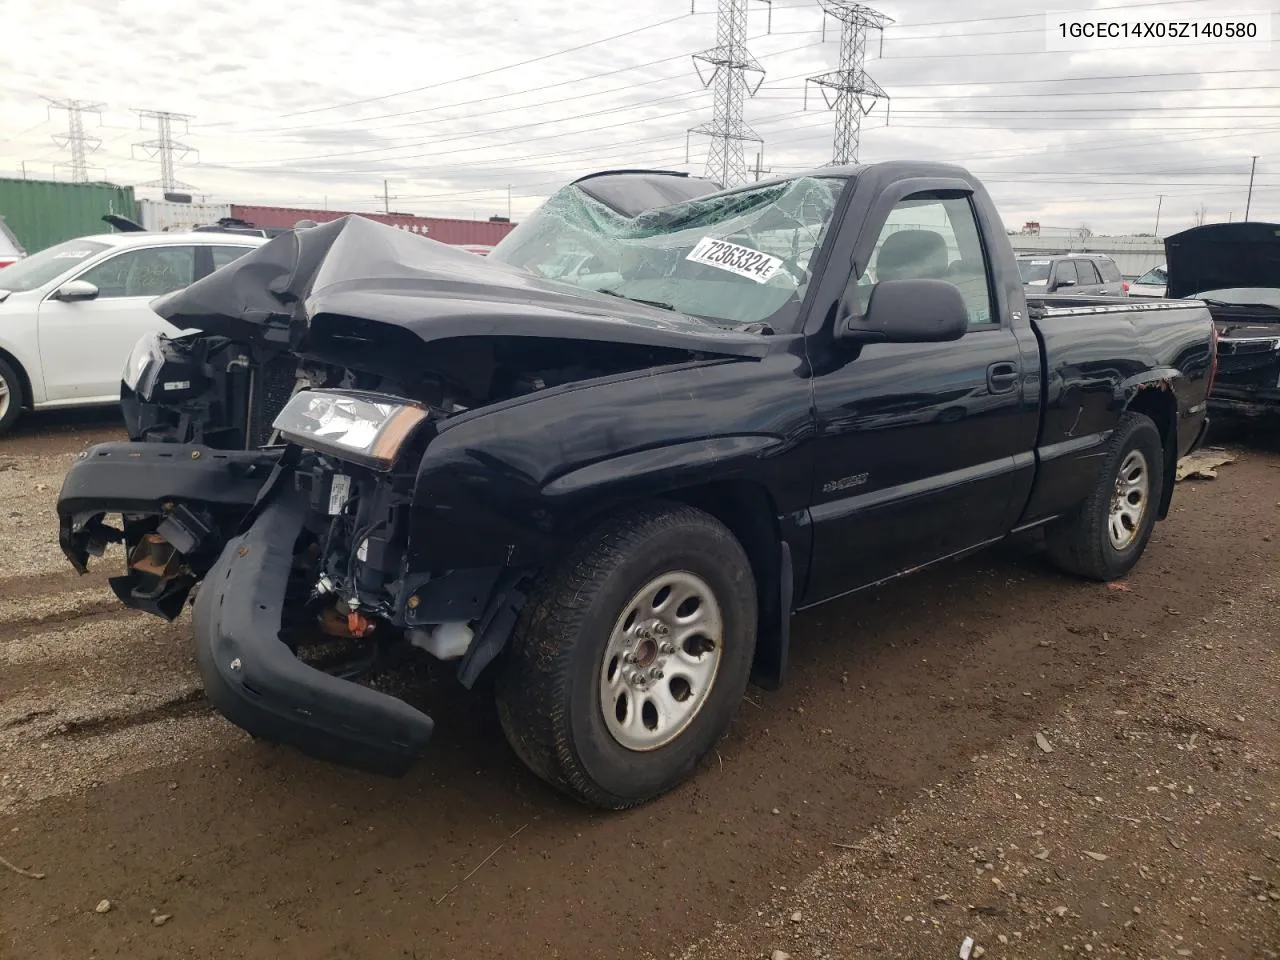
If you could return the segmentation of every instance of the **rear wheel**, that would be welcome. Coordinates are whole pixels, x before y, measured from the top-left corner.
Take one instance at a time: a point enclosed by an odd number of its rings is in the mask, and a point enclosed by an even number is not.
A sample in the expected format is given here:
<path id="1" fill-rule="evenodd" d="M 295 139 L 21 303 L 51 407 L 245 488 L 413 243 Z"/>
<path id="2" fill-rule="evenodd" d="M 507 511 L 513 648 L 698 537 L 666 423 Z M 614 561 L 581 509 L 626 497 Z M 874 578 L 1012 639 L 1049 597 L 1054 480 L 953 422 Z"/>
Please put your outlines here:
<path id="1" fill-rule="evenodd" d="M 1096 580 L 1112 580 L 1124 575 L 1137 563 L 1145 549 L 1153 530 L 1163 483 L 1164 458 L 1160 434 L 1150 418 L 1137 412 L 1123 415 L 1110 441 L 1108 453 L 1095 488 L 1087 500 L 1071 515 L 1058 523 L 1049 533 L 1049 551 L 1055 562 L 1066 572 Z"/>
<path id="2" fill-rule="evenodd" d="M 741 545 L 718 520 L 695 508 L 674 504 L 646 506 L 597 528 L 541 580 L 524 611 L 497 684 L 499 717 L 512 748 L 533 771 L 557 788 L 590 805 L 617 810 L 639 804 L 674 787 L 688 777 L 725 732 L 745 690 L 754 653 L 756 630 L 756 593 L 751 567 Z"/>
<path id="3" fill-rule="evenodd" d="M 3 359 L 0 359 L 0 435 L 7 433 L 20 414 L 25 399 L 21 379 L 12 365 Z"/>

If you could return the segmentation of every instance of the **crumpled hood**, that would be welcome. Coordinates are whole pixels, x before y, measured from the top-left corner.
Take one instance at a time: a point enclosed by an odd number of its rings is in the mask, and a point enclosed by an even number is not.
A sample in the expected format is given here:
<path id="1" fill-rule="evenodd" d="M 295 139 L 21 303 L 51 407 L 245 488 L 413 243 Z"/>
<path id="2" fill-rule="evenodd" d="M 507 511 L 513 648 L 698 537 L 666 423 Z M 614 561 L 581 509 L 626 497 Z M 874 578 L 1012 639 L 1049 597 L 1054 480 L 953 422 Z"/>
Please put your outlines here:
<path id="1" fill-rule="evenodd" d="M 1166 296 L 1173 298 L 1187 297 L 1203 291 L 1237 287 L 1280 288 L 1280 224 L 1256 222 L 1202 225 L 1167 237 L 1164 242 L 1167 260 L 1168 282 Z"/>
<path id="2" fill-rule="evenodd" d="M 319 226 L 286 232 L 190 286 L 153 300 L 152 309 L 172 324 L 242 341 L 270 341 L 298 348 L 313 320 L 326 315 L 387 323 L 407 328 L 426 341 L 475 336 L 521 336 L 603 341 L 685 349 L 730 356 L 762 356 L 769 350 L 766 340 L 758 335 L 727 330 L 688 316 L 543 280 L 521 269 L 357 216 L 348 216 Z"/>

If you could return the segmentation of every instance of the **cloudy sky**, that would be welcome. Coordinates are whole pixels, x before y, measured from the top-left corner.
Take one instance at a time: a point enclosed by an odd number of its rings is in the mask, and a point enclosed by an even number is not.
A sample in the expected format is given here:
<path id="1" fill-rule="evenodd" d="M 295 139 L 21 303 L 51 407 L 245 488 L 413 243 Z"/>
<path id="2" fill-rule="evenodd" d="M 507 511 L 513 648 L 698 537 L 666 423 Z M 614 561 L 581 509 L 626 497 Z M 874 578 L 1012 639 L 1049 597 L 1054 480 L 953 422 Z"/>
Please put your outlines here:
<path id="1" fill-rule="evenodd" d="M 625 165 L 704 170 L 708 141 L 685 131 L 711 118 L 711 96 L 698 79 L 690 55 L 715 43 L 715 0 L 667 0 L 643 0 L 633 5 L 535 0 L 444 3 L 439 0 L 274 0 L 270 3 L 235 0 L 15 0 L 0 5 L 0 176 L 67 177 L 66 155 L 50 138 L 66 129 L 65 114 L 49 113 L 45 96 L 101 102 L 102 113 L 86 115 L 86 132 L 101 138 L 92 174 L 124 184 L 140 184 L 159 177 L 158 165 L 132 144 L 149 137 L 134 109 L 189 113 L 174 129 L 193 152 L 178 163 L 178 177 L 210 200 L 374 211 L 381 209 L 385 178 L 392 209 L 439 217 L 505 214 L 522 217 L 557 185 L 592 170 Z M 1276 43 L 1204 42 L 1104 50 L 1046 50 L 1045 17 L 1018 0 L 884 0 L 873 5 L 894 21 L 869 44 L 867 70 L 893 99 L 888 121 L 882 104 L 865 119 L 860 159 L 936 159 L 963 163 L 985 178 L 1010 228 L 1034 218 L 1049 228 L 1088 225 L 1095 233 L 1150 232 L 1161 203 L 1161 233 L 1188 226 L 1203 205 L 1207 221 L 1243 218 L 1251 155 L 1258 155 L 1252 218 L 1280 219 L 1280 0 L 1186 0 L 1176 3 L 1063 0 L 1051 9 L 1094 12 L 1096 20 L 1193 20 L 1225 10 L 1271 12 Z M 744 116 L 763 138 L 763 166 L 778 175 L 828 162 L 833 118 L 806 79 L 837 66 L 839 28 L 813 0 L 751 1 L 747 45 L 767 74 Z"/>

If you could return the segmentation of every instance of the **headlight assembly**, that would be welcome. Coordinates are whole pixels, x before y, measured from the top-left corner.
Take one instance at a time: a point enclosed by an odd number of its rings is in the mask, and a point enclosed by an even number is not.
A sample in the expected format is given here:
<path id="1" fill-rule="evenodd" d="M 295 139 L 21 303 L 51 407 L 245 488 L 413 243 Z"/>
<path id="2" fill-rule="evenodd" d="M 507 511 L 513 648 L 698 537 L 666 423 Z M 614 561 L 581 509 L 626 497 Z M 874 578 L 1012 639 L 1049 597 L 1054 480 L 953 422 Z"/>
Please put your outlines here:
<path id="1" fill-rule="evenodd" d="M 147 399 L 163 360 L 159 345 L 160 339 L 157 334 L 147 334 L 136 342 L 126 363 L 121 379 L 129 389 L 143 399 Z"/>
<path id="2" fill-rule="evenodd" d="M 382 394 L 329 390 L 305 390 L 296 394 L 274 420 L 273 426 L 286 440 L 381 470 L 390 469 L 404 442 L 418 425 L 428 418 L 428 409 L 414 401 Z"/>

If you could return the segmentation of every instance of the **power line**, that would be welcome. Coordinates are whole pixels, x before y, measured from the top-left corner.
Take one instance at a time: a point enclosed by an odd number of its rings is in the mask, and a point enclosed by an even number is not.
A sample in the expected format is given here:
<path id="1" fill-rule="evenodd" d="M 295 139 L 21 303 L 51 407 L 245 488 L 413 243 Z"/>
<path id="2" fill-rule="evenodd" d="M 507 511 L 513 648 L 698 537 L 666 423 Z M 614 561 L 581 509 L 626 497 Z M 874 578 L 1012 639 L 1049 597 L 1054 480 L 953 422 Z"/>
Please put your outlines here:
<path id="1" fill-rule="evenodd" d="M 469 75 L 436 82 L 418 87 L 322 107 L 318 107 L 275 115 L 279 118 L 307 115 L 392 99 L 398 97 L 421 92 L 457 83 L 469 81 L 540 62 L 567 54 L 576 52 L 653 29 L 663 27 L 698 14 L 686 13 L 607 37 L 563 49 L 514 63 L 492 68 Z M 228 121 L 208 126 L 231 124 L 235 121 Z"/>
<path id="2" fill-rule="evenodd" d="M 1042 13 L 1017 14 L 925 22 L 900 24 L 895 26 L 895 30 L 939 26 L 960 25 L 974 23 L 993 22 L 1014 19 L 1027 19 L 1043 17 L 1046 15 Z M 1146 2 L 1107 6 L 1092 7 L 1087 10 L 1088 14 L 1113 10 L 1128 10 L 1149 7 L 1162 7 L 1200 3 L 1207 0 L 1151 0 Z M 921 39 L 919 38 L 896 38 L 900 39 Z"/>

